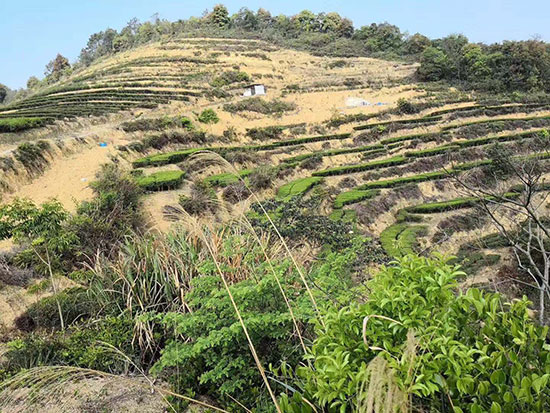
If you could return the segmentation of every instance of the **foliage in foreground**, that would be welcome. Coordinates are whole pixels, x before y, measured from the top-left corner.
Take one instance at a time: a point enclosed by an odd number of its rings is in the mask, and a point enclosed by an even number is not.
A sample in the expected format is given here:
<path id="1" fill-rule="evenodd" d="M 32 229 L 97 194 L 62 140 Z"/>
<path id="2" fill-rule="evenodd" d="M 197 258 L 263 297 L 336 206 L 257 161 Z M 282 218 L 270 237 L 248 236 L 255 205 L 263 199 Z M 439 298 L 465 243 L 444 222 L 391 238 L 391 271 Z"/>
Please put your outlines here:
<path id="1" fill-rule="evenodd" d="M 407 256 L 392 265 L 385 268 L 367 284 L 368 300 L 364 303 L 355 302 L 342 308 L 334 307 L 325 314 L 323 326 L 317 328 L 318 335 L 307 358 L 313 364 L 297 369 L 297 378 L 302 384 L 304 396 L 330 411 L 353 411 L 357 404 L 357 392 L 368 380 L 381 380 L 375 377 L 367 378 L 369 362 L 382 357 L 394 373 L 397 384 L 402 391 L 413 396 L 414 404 L 431 411 L 480 412 L 545 412 L 550 408 L 550 349 L 547 343 L 548 327 L 540 327 L 530 318 L 527 299 L 506 303 L 502 296 L 472 288 L 463 293 L 457 291 L 457 280 L 463 273 L 443 260 Z"/>

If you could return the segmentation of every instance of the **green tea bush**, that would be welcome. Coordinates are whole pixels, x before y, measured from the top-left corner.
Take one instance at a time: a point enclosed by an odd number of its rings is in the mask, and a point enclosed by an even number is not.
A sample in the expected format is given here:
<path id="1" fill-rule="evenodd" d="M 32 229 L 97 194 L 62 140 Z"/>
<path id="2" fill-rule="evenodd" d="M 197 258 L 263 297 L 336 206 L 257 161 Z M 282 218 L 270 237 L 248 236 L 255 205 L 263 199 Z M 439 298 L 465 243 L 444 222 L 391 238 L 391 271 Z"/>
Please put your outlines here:
<path id="1" fill-rule="evenodd" d="M 277 192 L 277 197 L 281 199 L 286 199 L 290 198 L 294 196 L 302 195 L 314 186 L 320 184 L 323 180 L 323 178 L 317 177 L 307 177 L 292 181 L 280 187 Z"/>
<path id="2" fill-rule="evenodd" d="M 161 171 L 157 172 L 147 175 L 138 177 L 136 181 L 139 186 L 145 190 L 150 191 L 159 191 L 178 188 L 181 184 L 185 175 L 185 171 Z"/>
<path id="3" fill-rule="evenodd" d="M 15 132 L 19 132 L 30 129 L 44 126 L 49 123 L 49 119 L 36 117 L 31 118 L 21 117 L 22 118 L 16 117 L 18 118 L 6 118 L 4 119 L 0 118 L 0 133 Z"/>
<path id="4" fill-rule="evenodd" d="M 313 172 L 312 176 L 316 176 L 320 177 L 340 175 L 347 174 L 386 167 L 400 165 L 410 161 L 404 156 L 399 155 L 391 158 L 378 160 L 362 164 L 349 165 L 337 167 L 329 169 Z"/>
<path id="5" fill-rule="evenodd" d="M 379 194 L 379 191 L 375 190 L 360 190 L 354 189 L 354 190 L 343 192 L 339 194 L 336 198 L 334 202 L 334 208 L 337 209 L 341 208 L 346 205 L 356 203 L 368 199 L 372 198 Z"/>
<path id="6" fill-rule="evenodd" d="M 418 243 L 416 238 L 419 236 L 425 234 L 427 228 L 425 226 L 417 225 L 410 225 L 406 223 L 397 223 L 386 228 L 380 235 L 380 240 L 382 247 L 390 257 L 401 257 L 408 254 L 414 254 L 414 250 Z"/>
<path id="7" fill-rule="evenodd" d="M 209 124 L 214 124 L 219 122 L 219 118 L 215 111 L 213 109 L 209 108 L 204 110 L 203 110 L 198 117 L 199 122 Z"/>
<path id="8" fill-rule="evenodd" d="M 339 411 L 354 411 L 358 400 L 357 391 L 366 380 L 381 380 L 380 376 L 367 378 L 368 364 L 377 357 L 384 360 L 394 375 L 395 385 L 408 396 L 414 407 L 430 411 L 481 412 L 547 411 L 550 407 L 550 354 L 548 346 L 548 327 L 538 326 L 529 315 L 529 304 L 526 298 L 509 303 L 500 295 L 471 288 L 462 293 L 458 288 L 457 279 L 465 274 L 438 258 L 429 259 L 407 256 L 385 268 L 367 284 L 368 294 L 366 303 L 355 302 L 343 308 L 338 307 L 328 310 L 324 318 L 324 326 L 319 325 L 309 358 L 311 365 L 297 368 L 297 373 L 302 383 L 302 395 L 322 408 L 330 407 Z M 285 402 L 299 407 L 297 401 L 284 396 Z"/>

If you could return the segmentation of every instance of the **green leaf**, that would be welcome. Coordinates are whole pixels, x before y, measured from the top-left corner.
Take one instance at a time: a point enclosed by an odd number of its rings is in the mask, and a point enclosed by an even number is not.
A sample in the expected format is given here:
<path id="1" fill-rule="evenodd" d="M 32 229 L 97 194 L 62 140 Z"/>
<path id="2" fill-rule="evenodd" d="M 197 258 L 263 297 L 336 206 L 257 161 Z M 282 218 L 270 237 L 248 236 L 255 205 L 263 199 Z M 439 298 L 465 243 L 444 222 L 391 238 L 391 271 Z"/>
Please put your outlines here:
<path id="1" fill-rule="evenodd" d="M 501 413 L 501 407 L 499 403 L 495 402 L 493 402 L 491 406 L 490 413 Z"/>

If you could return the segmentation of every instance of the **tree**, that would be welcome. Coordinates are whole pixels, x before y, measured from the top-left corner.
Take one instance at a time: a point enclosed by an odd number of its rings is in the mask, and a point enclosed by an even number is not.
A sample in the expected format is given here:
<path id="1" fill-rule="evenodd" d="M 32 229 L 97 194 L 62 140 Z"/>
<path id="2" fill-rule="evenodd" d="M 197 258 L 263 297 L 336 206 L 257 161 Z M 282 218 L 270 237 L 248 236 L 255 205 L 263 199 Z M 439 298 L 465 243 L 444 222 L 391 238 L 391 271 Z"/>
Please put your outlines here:
<path id="1" fill-rule="evenodd" d="M 230 21 L 228 10 L 223 4 L 219 4 L 214 7 L 212 11 L 208 16 L 208 18 L 212 24 L 220 28 L 227 27 Z"/>
<path id="2" fill-rule="evenodd" d="M 354 32 L 354 28 L 353 23 L 350 19 L 346 18 L 342 18 L 344 19 L 341 19 L 340 23 L 337 29 L 337 32 L 340 37 L 350 38 L 353 36 Z"/>
<path id="3" fill-rule="evenodd" d="M 321 31 L 327 33 L 336 33 L 338 29 L 342 23 L 342 19 L 340 15 L 335 12 L 320 15 L 321 27 Z"/>
<path id="4" fill-rule="evenodd" d="M 243 7 L 236 14 L 232 16 L 231 21 L 232 26 L 243 29 L 248 31 L 252 31 L 257 29 L 259 25 L 259 21 L 257 17 L 249 8 Z"/>
<path id="5" fill-rule="evenodd" d="M 417 33 L 407 39 L 405 48 L 407 53 L 413 55 L 417 55 L 422 53 L 425 49 L 431 45 L 431 42 L 429 38 L 419 33 Z"/>
<path id="6" fill-rule="evenodd" d="M 29 89 L 33 89 L 35 88 L 40 84 L 40 80 L 36 77 L 35 76 L 31 76 L 27 81 L 27 88 Z"/>
<path id="7" fill-rule="evenodd" d="M 539 322 L 546 323 L 546 303 L 550 298 L 550 222 L 544 209 L 549 195 L 544 178 L 549 169 L 542 160 L 550 153 L 550 132 L 546 130 L 537 133 L 528 145 L 529 151 L 537 154 L 537 156 L 514 156 L 499 145 L 494 145 L 488 153 L 492 162 L 481 178 L 474 174 L 453 177 L 465 195 L 476 199 L 479 210 L 488 216 L 504 246 L 511 247 L 518 266 L 531 278 L 531 283 L 515 279 L 513 280 L 532 287 L 538 291 L 539 307 Z M 510 190 L 511 182 L 516 185 Z"/>
<path id="8" fill-rule="evenodd" d="M 0 84 L 0 103 L 3 103 L 5 100 L 8 93 L 8 88 L 4 85 Z"/>
<path id="9" fill-rule="evenodd" d="M 67 58 L 58 53 L 55 59 L 51 61 L 46 65 L 44 74 L 49 80 L 56 81 L 60 79 L 67 69 L 70 69 L 70 64 Z"/>
<path id="10" fill-rule="evenodd" d="M 320 29 L 319 23 L 316 15 L 308 10 L 302 10 L 299 14 L 295 15 L 292 19 L 296 28 L 301 32 L 310 32 L 319 31 Z"/>
<path id="11" fill-rule="evenodd" d="M 256 14 L 257 19 L 259 24 L 261 28 L 265 28 L 269 27 L 272 23 L 273 22 L 273 18 L 270 12 L 262 8 L 259 8 Z"/>
<path id="12" fill-rule="evenodd" d="M 422 54 L 420 61 L 420 66 L 417 72 L 421 79 L 427 81 L 437 81 L 442 79 L 447 75 L 449 64 L 447 55 L 440 49 L 431 46 L 426 48 Z"/>
<path id="13" fill-rule="evenodd" d="M 148 22 L 145 22 L 139 26 L 138 31 L 136 38 L 137 38 L 137 42 L 140 44 L 146 43 L 152 40 L 155 34 L 155 29 L 152 23 Z"/>
<path id="14" fill-rule="evenodd" d="M 64 225 L 69 216 L 68 213 L 58 201 L 50 201 L 39 207 L 27 200 L 16 199 L 12 204 L 3 205 L 0 209 L 0 240 L 12 237 L 17 244 L 27 247 L 38 260 L 40 265 L 44 267 L 50 278 L 51 284 L 55 295 L 57 295 L 57 283 L 54 276 L 54 272 L 58 267 L 59 261 L 78 241 L 75 233 L 66 230 Z M 64 328 L 64 321 L 61 306 L 58 299 L 56 299 L 62 331 Z"/>
<path id="15" fill-rule="evenodd" d="M 449 76 L 459 80 L 464 80 L 465 68 L 463 67 L 462 50 L 468 43 L 468 38 L 461 34 L 453 34 L 434 42 L 437 47 L 447 55 Z"/>
<path id="16" fill-rule="evenodd" d="M 114 48 L 113 44 L 114 40 L 118 35 L 117 31 L 109 28 L 104 31 L 91 35 L 87 43 L 87 45 L 81 52 L 79 59 L 83 64 L 88 65 L 93 61 L 100 57 L 113 52 Z"/>
<path id="17" fill-rule="evenodd" d="M 354 33 L 354 39 L 364 41 L 366 49 L 370 52 L 383 52 L 392 51 L 397 52 L 403 44 L 403 35 L 398 27 L 390 24 L 386 22 L 387 23 L 378 24 L 374 23 L 369 26 L 364 26 L 362 27 Z"/>

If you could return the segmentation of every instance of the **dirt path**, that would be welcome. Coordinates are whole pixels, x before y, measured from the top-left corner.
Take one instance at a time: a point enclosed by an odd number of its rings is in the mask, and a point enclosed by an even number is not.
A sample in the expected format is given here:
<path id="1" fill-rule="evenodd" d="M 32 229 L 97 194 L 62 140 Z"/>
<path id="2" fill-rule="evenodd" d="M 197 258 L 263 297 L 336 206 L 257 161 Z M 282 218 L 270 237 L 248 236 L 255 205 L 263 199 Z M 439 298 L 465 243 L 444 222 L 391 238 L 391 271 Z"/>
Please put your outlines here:
<path id="1" fill-rule="evenodd" d="M 75 203 L 89 198 L 93 194 L 89 184 L 93 179 L 100 166 L 109 160 L 109 155 L 114 155 L 116 151 L 111 144 L 106 147 L 94 146 L 62 158 L 57 159 L 45 170 L 44 174 L 37 178 L 32 182 L 22 186 L 14 193 L 6 196 L 6 201 L 18 197 L 29 198 L 38 204 L 56 197 L 67 209 L 73 211 L 76 207 Z"/>
<path id="2" fill-rule="evenodd" d="M 8 202 L 15 197 L 28 198 L 39 204 L 56 197 L 69 211 L 74 211 L 78 202 L 91 198 L 92 191 L 88 184 L 94 180 L 96 172 L 98 172 L 101 166 L 109 161 L 110 157 L 117 154 L 116 146 L 126 142 L 127 138 L 123 132 L 115 129 L 116 124 L 110 123 L 91 127 L 75 135 L 87 139 L 90 144 L 82 147 L 73 153 L 57 157 L 52 160 L 42 175 L 36 178 L 31 182 L 20 186 L 15 192 L 4 196 L 4 202 Z M 106 147 L 99 146 L 100 142 L 108 143 Z M 67 137 L 75 138 L 73 133 Z"/>

